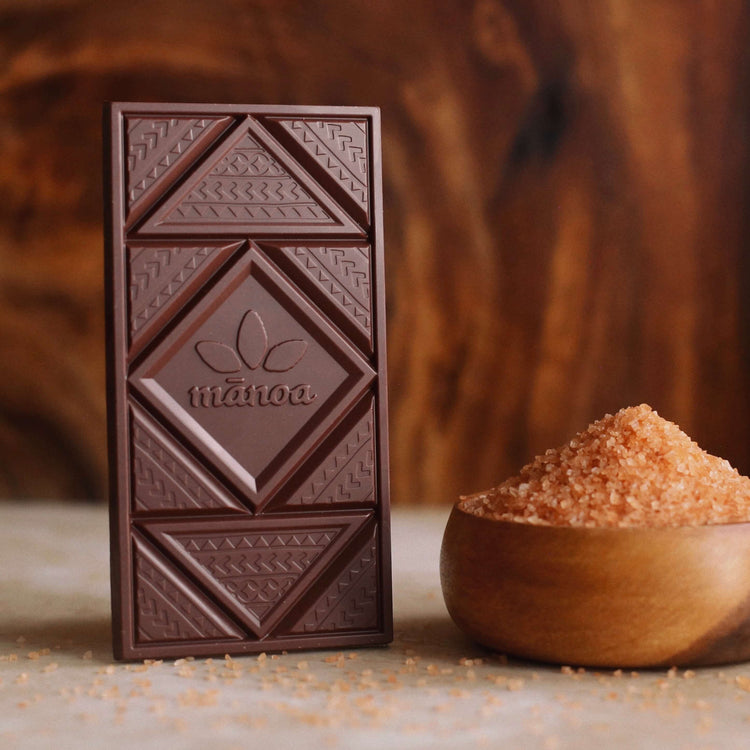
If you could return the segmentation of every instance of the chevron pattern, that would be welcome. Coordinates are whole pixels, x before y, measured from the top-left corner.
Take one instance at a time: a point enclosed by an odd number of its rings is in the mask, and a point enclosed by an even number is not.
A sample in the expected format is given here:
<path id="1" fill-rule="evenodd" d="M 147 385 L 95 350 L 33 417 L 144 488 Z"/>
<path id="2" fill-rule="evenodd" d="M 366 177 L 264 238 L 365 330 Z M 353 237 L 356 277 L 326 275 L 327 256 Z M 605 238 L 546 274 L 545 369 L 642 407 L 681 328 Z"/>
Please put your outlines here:
<path id="1" fill-rule="evenodd" d="M 213 249 L 206 247 L 193 248 L 165 247 L 147 248 L 131 248 L 130 277 L 130 294 L 131 332 L 136 333 L 154 316 L 205 260 Z"/>
<path id="2" fill-rule="evenodd" d="M 131 345 L 137 343 L 146 327 L 161 316 L 174 299 L 191 281 L 201 268 L 210 269 L 226 257 L 239 243 L 223 246 L 129 246 L 129 308 Z"/>
<path id="3" fill-rule="evenodd" d="M 155 119 L 149 118 L 127 117 L 126 122 L 127 184 L 127 206 L 130 211 L 150 188 L 167 173 L 174 170 L 178 162 L 185 159 L 186 154 L 193 154 L 200 151 L 200 145 L 210 139 L 214 127 L 229 118 L 166 117 Z"/>
<path id="4" fill-rule="evenodd" d="M 173 575 L 146 546 L 135 539 L 134 550 L 136 612 L 136 640 L 141 643 L 198 640 L 208 637 L 219 639 L 240 639 L 244 634 L 229 622 L 223 615 L 215 611 L 202 595 L 188 589 L 182 579 L 177 586 Z"/>
<path id="5" fill-rule="evenodd" d="M 280 124 L 339 184 L 354 199 L 369 221 L 369 187 L 367 143 L 367 120 L 353 120 L 347 121 L 299 119 L 279 119 Z"/>
<path id="6" fill-rule="evenodd" d="M 376 629 L 379 621 L 378 588 L 377 543 L 376 532 L 374 526 L 368 542 L 360 549 L 360 553 L 356 556 L 316 602 L 301 618 L 291 631 L 293 633 L 313 633 Z"/>
<path id="7" fill-rule="evenodd" d="M 166 217 L 164 223 L 173 224 L 196 221 L 230 223 L 244 223 L 258 221 L 288 225 L 297 223 L 326 225 L 336 223 L 326 210 L 247 132 L 233 149 L 212 167 Z"/>
<path id="8" fill-rule="evenodd" d="M 372 309 L 370 283 L 371 270 L 370 259 L 370 249 L 368 245 L 345 246 L 319 245 L 310 244 L 303 246 L 282 246 L 281 250 L 292 259 L 311 281 L 323 291 L 356 326 L 365 338 L 372 351 Z"/>
<path id="9" fill-rule="evenodd" d="M 177 539 L 184 550 L 248 612 L 260 623 L 287 594 L 301 576 L 312 566 L 315 561 L 334 541 L 341 531 L 337 528 L 324 529 L 310 531 L 269 533 L 249 533 L 233 536 L 210 536 L 196 535 Z"/>
<path id="10" fill-rule="evenodd" d="M 152 511 L 206 509 L 242 509 L 217 488 L 212 489 L 212 484 L 195 464 L 168 440 L 161 430 L 152 425 L 134 409 L 131 409 L 131 424 L 133 467 L 133 498 L 135 511 Z"/>
<path id="11" fill-rule="evenodd" d="M 372 401 L 367 411 L 330 452 L 326 447 L 327 459 L 285 504 L 290 506 L 333 505 L 342 503 L 367 504 L 374 502 L 374 451 L 373 440 L 374 418 Z"/>

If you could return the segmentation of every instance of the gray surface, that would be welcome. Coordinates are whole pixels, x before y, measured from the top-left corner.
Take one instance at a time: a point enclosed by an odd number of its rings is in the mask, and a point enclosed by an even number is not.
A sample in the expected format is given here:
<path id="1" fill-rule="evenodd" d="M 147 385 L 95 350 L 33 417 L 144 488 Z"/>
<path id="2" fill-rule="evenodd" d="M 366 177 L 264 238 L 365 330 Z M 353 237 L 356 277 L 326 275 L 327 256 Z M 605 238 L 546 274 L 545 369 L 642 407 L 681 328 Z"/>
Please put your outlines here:
<path id="1" fill-rule="evenodd" d="M 451 624 L 441 598 L 438 573 L 439 545 L 448 510 L 394 512 L 394 549 L 396 642 L 389 648 L 284 655 L 259 661 L 256 657 L 156 664 L 113 664 L 110 652 L 107 532 L 106 512 L 103 508 L 41 504 L 0 505 L 0 680 L 0 748 L 7 748 L 237 748 L 419 748 L 494 747 L 549 750 L 600 748 L 740 749 L 750 744 L 750 665 L 699 670 L 695 674 L 650 672 L 633 677 L 601 673 L 566 674 L 557 668 L 517 663 L 510 665 L 468 642 Z"/>

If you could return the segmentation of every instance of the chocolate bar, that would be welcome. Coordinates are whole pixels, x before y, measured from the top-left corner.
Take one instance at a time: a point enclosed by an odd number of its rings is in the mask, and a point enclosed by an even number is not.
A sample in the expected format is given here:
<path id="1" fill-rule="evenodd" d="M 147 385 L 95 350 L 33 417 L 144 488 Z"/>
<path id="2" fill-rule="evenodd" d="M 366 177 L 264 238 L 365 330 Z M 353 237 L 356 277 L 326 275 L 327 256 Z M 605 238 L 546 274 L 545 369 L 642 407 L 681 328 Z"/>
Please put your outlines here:
<path id="1" fill-rule="evenodd" d="M 107 360 L 113 634 L 115 658 L 134 659 L 382 644 L 392 640 L 388 478 L 382 203 L 379 111 L 372 108 L 113 103 L 105 109 Z"/>

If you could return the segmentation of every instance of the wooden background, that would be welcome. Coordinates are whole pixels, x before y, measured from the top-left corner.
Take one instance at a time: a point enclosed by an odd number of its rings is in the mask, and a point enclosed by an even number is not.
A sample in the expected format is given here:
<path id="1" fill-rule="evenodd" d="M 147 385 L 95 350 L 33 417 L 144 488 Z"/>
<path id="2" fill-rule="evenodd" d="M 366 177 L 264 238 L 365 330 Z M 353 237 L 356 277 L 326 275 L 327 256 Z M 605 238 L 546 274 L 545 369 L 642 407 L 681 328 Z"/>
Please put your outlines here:
<path id="1" fill-rule="evenodd" d="M 536 453 L 557 444 L 607 411 L 646 400 L 708 448 L 750 472 L 748 203 L 750 59 L 748 4 L 737 0 L 564 0 L 426 0 L 409 2 L 182 0 L 84 2 L 75 0 L 4 0 L 0 13 L 0 496 L 103 498 L 105 461 L 100 145 L 100 103 L 106 99 L 352 104 L 380 105 L 383 114 L 392 438 L 393 500 L 399 503 L 451 502 L 457 494 L 496 483 Z"/>

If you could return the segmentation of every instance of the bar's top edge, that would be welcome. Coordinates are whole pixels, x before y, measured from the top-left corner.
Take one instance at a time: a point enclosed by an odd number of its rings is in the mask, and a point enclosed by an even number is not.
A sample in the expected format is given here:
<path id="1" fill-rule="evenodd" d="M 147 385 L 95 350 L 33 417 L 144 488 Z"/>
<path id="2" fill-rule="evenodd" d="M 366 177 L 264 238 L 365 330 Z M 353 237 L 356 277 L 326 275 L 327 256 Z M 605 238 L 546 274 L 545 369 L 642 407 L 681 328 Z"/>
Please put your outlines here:
<path id="1" fill-rule="evenodd" d="M 139 102 L 105 101 L 105 105 L 111 112 L 121 114 L 156 113 L 167 114 L 176 113 L 217 114 L 254 114 L 268 116 L 280 115 L 354 116 L 379 117 L 380 108 L 375 106 L 315 105 L 253 104 L 241 104 L 198 102 Z"/>

